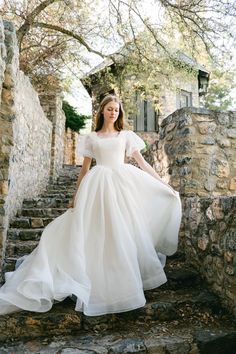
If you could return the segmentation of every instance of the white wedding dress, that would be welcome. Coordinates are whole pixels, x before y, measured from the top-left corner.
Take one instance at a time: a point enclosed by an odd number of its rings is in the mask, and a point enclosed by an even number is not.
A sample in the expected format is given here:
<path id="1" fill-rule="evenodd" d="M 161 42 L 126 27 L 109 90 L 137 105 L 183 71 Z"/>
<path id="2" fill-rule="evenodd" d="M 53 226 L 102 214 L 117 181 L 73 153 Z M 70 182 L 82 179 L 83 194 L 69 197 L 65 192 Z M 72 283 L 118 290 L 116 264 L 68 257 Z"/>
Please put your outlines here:
<path id="1" fill-rule="evenodd" d="M 74 208 L 69 209 L 46 226 L 37 247 L 29 254 L 15 271 L 6 273 L 6 282 L 0 289 L 0 315 L 23 310 L 43 312 L 49 311 L 55 301 L 60 301 L 73 294 L 76 298 L 75 310 L 90 316 L 127 311 L 144 306 L 145 302 L 144 290 L 157 287 L 167 281 L 164 269 L 166 255 L 171 255 L 177 251 L 178 237 L 182 213 L 179 193 L 175 191 L 139 168 L 124 162 L 124 155 L 131 156 L 133 151 L 144 149 L 145 143 L 134 131 L 123 130 L 119 133 L 109 137 L 100 137 L 95 131 L 79 138 L 78 151 L 79 155 L 94 157 L 97 164 L 89 170 L 82 180 L 76 195 Z"/>

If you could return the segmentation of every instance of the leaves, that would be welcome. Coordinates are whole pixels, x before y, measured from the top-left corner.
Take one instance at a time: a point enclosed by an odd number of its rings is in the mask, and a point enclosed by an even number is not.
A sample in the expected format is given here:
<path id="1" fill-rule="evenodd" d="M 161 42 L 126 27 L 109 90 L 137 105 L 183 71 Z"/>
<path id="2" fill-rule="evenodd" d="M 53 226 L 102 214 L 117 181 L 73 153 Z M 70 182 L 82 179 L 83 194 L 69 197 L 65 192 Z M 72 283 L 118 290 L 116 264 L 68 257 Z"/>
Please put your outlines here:
<path id="1" fill-rule="evenodd" d="M 219 52 L 225 52 L 229 55 L 235 39 L 235 26 L 236 6 L 234 0 L 223 1 L 219 0 L 191 0 L 187 1 L 171 0 L 152 0 L 148 1 L 134 0 L 28 0 L 21 2 L 14 0 L 6 0 L 1 10 L 4 18 L 12 20 L 16 25 L 20 50 L 20 68 L 31 77 L 43 75 L 53 75 L 62 81 L 65 76 L 65 71 L 78 78 L 90 67 L 93 60 L 99 56 L 106 58 L 110 53 L 123 47 L 130 47 L 129 53 L 123 53 L 124 57 L 128 56 L 133 72 L 143 72 L 143 77 L 147 77 L 147 86 L 151 87 L 151 83 L 155 81 L 155 69 L 157 74 L 162 73 L 164 80 L 168 80 L 174 67 L 179 67 L 179 62 L 173 55 L 177 47 L 193 57 L 209 55 L 216 60 L 219 56 Z M 120 86 L 125 76 L 129 75 L 127 66 L 127 71 L 122 73 L 123 79 L 113 84 Z M 155 61 L 159 54 L 159 62 Z M 162 63 L 160 57 L 164 58 Z M 139 83 L 134 83 L 137 87 Z"/>
<path id="2" fill-rule="evenodd" d="M 65 114 L 66 118 L 66 129 L 69 128 L 74 131 L 79 133 L 80 129 L 84 128 L 87 120 L 92 118 L 89 116 L 82 115 L 77 112 L 75 108 L 70 105 L 67 101 L 63 101 L 63 105 L 62 108 Z"/>
<path id="3" fill-rule="evenodd" d="M 231 97 L 231 93 L 232 89 L 236 87 L 236 84 L 234 80 L 236 73 L 236 69 L 234 68 L 224 70 L 218 67 L 214 67 L 211 73 L 211 79 L 207 95 L 206 95 L 204 104 L 206 108 L 214 110 L 226 110 L 231 108 L 235 104 L 236 104 L 235 100 Z"/>

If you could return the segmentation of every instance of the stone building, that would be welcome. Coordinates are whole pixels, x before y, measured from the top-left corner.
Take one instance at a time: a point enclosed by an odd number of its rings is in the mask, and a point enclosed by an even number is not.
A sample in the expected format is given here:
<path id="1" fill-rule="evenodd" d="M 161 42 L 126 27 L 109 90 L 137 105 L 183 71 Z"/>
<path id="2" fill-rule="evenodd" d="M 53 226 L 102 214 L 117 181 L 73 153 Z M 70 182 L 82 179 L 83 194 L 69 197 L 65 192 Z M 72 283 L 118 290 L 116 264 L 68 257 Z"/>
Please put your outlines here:
<path id="1" fill-rule="evenodd" d="M 183 53 L 176 53 L 180 67 L 173 72 L 175 73 L 171 79 L 173 86 L 163 86 L 160 101 L 162 107 L 162 111 L 156 111 L 151 102 L 140 98 L 140 94 L 135 91 L 132 94 L 136 103 L 137 109 L 133 114 L 127 117 L 128 127 L 136 132 L 146 139 L 151 142 L 158 138 L 158 134 L 161 123 L 166 116 L 183 107 L 199 107 L 200 103 L 200 97 L 206 93 L 209 79 L 209 73 L 205 67 Z M 115 62 L 110 58 L 105 59 L 103 62 L 94 68 L 81 80 L 88 92 L 92 98 L 94 117 L 98 103 L 108 93 L 120 94 L 115 91 L 110 83 L 103 79 L 108 68 L 113 75 L 118 79 L 119 71 L 117 68 L 118 65 L 122 67 L 126 65 L 124 59 L 120 56 L 121 52 L 114 54 Z M 164 75 L 157 74 L 157 82 L 162 82 Z M 187 69 L 191 68 L 193 73 L 188 74 Z M 125 80 L 132 80 L 132 72 L 130 77 Z"/>

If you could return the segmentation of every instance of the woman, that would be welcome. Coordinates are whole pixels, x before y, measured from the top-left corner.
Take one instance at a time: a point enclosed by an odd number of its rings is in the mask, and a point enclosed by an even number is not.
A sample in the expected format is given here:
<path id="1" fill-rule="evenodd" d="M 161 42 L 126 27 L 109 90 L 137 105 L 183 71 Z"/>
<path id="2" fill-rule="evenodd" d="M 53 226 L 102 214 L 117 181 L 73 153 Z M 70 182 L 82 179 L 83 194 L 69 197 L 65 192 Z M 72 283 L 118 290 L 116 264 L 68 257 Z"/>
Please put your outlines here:
<path id="1" fill-rule="evenodd" d="M 132 131 L 123 129 L 124 113 L 121 102 L 116 96 L 108 95 L 103 99 L 98 110 L 95 130 L 79 139 L 78 153 L 84 155 L 84 162 L 79 174 L 76 191 L 67 211 L 47 225 L 42 234 L 39 244 L 15 271 L 6 273 L 6 282 L 0 290 L 0 315 L 25 309 L 30 311 L 43 312 L 49 311 L 55 301 L 61 301 L 72 294 L 76 296 L 76 311 L 81 311 L 90 316 L 127 311 L 144 306 L 145 302 L 144 290 L 155 288 L 167 281 L 164 269 L 166 255 L 171 255 L 177 251 L 178 235 L 182 215 L 179 194 L 160 178 L 153 168 L 146 162 L 140 152 L 145 146 L 144 141 Z M 125 155 L 134 157 L 140 168 L 124 162 Z M 89 170 L 92 158 L 96 158 L 96 166 Z"/>

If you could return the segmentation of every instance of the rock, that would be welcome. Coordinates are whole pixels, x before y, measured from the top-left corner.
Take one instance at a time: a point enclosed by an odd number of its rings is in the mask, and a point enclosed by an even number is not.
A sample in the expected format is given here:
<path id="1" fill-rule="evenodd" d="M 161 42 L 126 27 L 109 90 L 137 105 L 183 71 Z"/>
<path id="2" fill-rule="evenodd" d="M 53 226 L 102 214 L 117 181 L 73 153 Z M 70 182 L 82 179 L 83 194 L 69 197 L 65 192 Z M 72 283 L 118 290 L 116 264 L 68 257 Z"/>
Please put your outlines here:
<path id="1" fill-rule="evenodd" d="M 226 180 L 218 180 L 216 184 L 216 186 L 220 189 L 228 189 L 228 181 Z"/>
<path id="2" fill-rule="evenodd" d="M 179 120 L 178 127 L 179 128 L 183 128 L 181 127 L 187 126 L 192 124 L 192 118 L 191 116 L 187 114 L 183 114 L 180 118 Z"/>
<path id="3" fill-rule="evenodd" d="M 199 141 L 199 142 L 204 145 L 214 145 L 215 143 L 215 139 L 212 137 L 206 137 L 202 139 Z"/>
<path id="4" fill-rule="evenodd" d="M 189 135 L 193 135 L 195 133 L 195 129 L 193 128 L 187 127 L 185 127 L 181 129 L 176 131 L 176 137 L 184 137 Z"/>
<path id="5" fill-rule="evenodd" d="M 15 228 L 30 228 L 30 225 L 29 218 L 22 218 L 20 219 L 16 218 L 12 220 L 10 224 L 10 227 Z"/>
<path id="6" fill-rule="evenodd" d="M 236 177 L 233 177 L 230 181 L 229 189 L 233 191 L 235 191 L 236 189 Z"/>
<path id="7" fill-rule="evenodd" d="M 219 203 L 221 208 L 224 213 L 225 214 L 231 213 L 230 212 L 234 206 L 234 198 L 231 198 L 226 196 L 222 196 L 219 200 Z"/>
<path id="8" fill-rule="evenodd" d="M 133 339 L 128 339 L 122 340 L 115 345 L 111 346 L 108 351 L 108 354 L 121 354 L 125 353 L 129 354 L 134 353 L 141 354 L 145 354 L 147 353 L 145 345 L 143 340 L 139 339 L 131 338 Z"/>
<path id="9" fill-rule="evenodd" d="M 178 166 L 181 166 L 185 164 L 189 164 L 192 160 L 192 157 L 188 156 L 183 156 L 185 157 L 177 157 L 175 161 Z"/>
<path id="10" fill-rule="evenodd" d="M 222 125 L 228 125 L 229 123 L 229 116 L 226 114 L 222 112 L 223 113 L 218 113 L 216 117 L 217 117 L 218 122 Z"/>
<path id="11" fill-rule="evenodd" d="M 235 273 L 235 271 L 233 267 L 228 265 L 227 265 L 225 269 L 226 274 L 231 275 L 229 276 L 233 276 Z"/>
<path id="12" fill-rule="evenodd" d="M 231 138 L 236 138 L 236 129 L 235 129 L 231 128 L 233 129 L 228 129 L 227 134 L 228 137 Z"/>
<path id="13" fill-rule="evenodd" d="M 210 179 L 210 178 L 204 183 L 204 187 L 206 190 L 211 192 L 215 190 L 216 184 L 216 180 L 214 179 Z"/>
<path id="14" fill-rule="evenodd" d="M 173 140 L 174 135 L 175 134 L 171 133 L 166 136 L 166 140 L 169 141 Z"/>
<path id="15" fill-rule="evenodd" d="M 195 143 L 192 141 L 185 140 L 181 142 L 178 145 L 178 153 L 182 154 L 189 153 L 189 150 L 193 147 Z"/>
<path id="16" fill-rule="evenodd" d="M 173 304 L 172 303 L 164 302 L 160 302 L 151 306 L 154 311 L 154 319 L 157 319 L 161 321 L 169 320 L 178 318 L 177 317 L 177 314 Z"/>
<path id="17" fill-rule="evenodd" d="M 57 354 L 95 354 L 99 352 L 91 350 L 86 350 L 74 348 L 69 348 L 69 347 L 67 348 L 63 348 L 63 349 L 56 352 L 54 353 Z"/>
<path id="18" fill-rule="evenodd" d="M 37 218 L 39 219 L 33 219 L 31 220 L 31 224 L 32 228 L 37 228 L 44 227 L 44 224 L 42 218 Z"/>
<path id="19" fill-rule="evenodd" d="M 230 147 L 231 145 L 231 143 L 229 139 L 224 139 L 223 137 L 222 139 L 218 139 L 217 142 L 221 148 Z"/>
<path id="20" fill-rule="evenodd" d="M 206 215 L 209 220 L 214 220 L 213 213 L 212 214 L 212 210 L 209 206 L 209 208 L 207 208 L 206 213 Z"/>
<path id="21" fill-rule="evenodd" d="M 199 330 L 195 332 L 195 337 L 199 350 L 200 350 L 200 354 L 208 354 L 212 353 L 217 354 L 234 354 L 236 351 L 236 331 L 230 331 L 214 330 L 216 331 L 210 330 Z"/>
<path id="22" fill-rule="evenodd" d="M 232 262 L 233 258 L 233 254 L 231 252 L 227 251 L 225 252 L 224 253 L 224 257 L 225 261 L 229 263 Z"/>
<path id="23" fill-rule="evenodd" d="M 224 213 L 221 207 L 219 200 L 214 199 L 212 203 L 212 211 L 215 218 L 215 219 L 220 220 L 224 219 Z"/>
<path id="24" fill-rule="evenodd" d="M 228 161 L 222 159 L 220 160 L 216 158 L 213 158 L 211 162 L 211 165 L 210 170 L 211 174 L 215 175 L 221 178 L 224 177 L 228 177 L 230 173 L 230 170 Z"/>
<path id="25" fill-rule="evenodd" d="M 183 176 L 191 174 L 191 168 L 187 166 L 182 166 L 184 167 L 181 167 L 179 171 L 181 177 L 182 176 Z"/>
<path id="26" fill-rule="evenodd" d="M 3 195 L 7 195 L 8 193 L 8 182 L 6 181 L 0 181 L 0 194 Z"/>
<path id="27" fill-rule="evenodd" d="M 223 251 L 219 245 L 217 244 L 212 244 L 210 248 L 211 254 L 214 256 L 222 256 L 223 252 Z"/>
<path id="28" fill-rule="evenodd" d="M 204 237 L 200 237 L 198 240 L 198 248 L 202 250 L 203 251 L 205 251 L 209 243 L 209 241 L 207 237 L 208 236 L 202 236 Z"/>
<path id="29" fill-rule="evenodd" d="M 178 286 L 190 286 L 196 283 L 199 279 L 199 275 L 194 269 L 182 268 L 183 269 L 179 269 L 169 270 L 166 272 L 168 280 L 168 282 L 174 282 L 178 284 L 180 285 Z"/>
<path id="30" fill-rule="evenodd" d="M 173 155 L 175 153 L 175 149 L 172 144 L 166 144 L 165 147 L 165 151 L 167 155 Z"/>
<path id="31" fill-rule="evenodd" d="M 236 232 L 234 230 L 230 230 L 226 232 L 224 238 L 224 245 L 226 250 L 232 251 L 236 251 Z"/>
<path id="32" fill-rule="evenodd" d="M 168 133 L 176 127 L 176 123 L 174 122 L 175 123 L 171 123 L 166 126 L 166 133 Z"/>
<path id="33" fill-rule="evenodd" d="M 216 128 L 216 124 L 213 122 L 200 122 L 198 126 L 199 128 L 199 132 L 202 134 L 211 134 L 215 132 Z"/>

